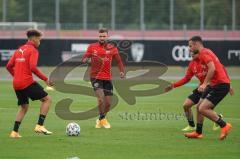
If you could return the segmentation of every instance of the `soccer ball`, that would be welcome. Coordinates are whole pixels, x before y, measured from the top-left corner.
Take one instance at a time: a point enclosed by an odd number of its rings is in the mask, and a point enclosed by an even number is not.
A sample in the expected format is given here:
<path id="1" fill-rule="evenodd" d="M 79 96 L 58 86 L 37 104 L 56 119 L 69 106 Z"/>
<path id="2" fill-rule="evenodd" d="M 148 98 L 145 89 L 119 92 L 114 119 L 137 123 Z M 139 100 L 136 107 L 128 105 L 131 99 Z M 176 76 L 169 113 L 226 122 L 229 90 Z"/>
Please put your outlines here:
<path id="1" fill-rule="evenodd" d="M 80 133 L 80 127 L 77 123 L 71 122 L 73 123 L 69 123 L 66 128 L 66 134 L 69 136 L 78 136 Z"/>

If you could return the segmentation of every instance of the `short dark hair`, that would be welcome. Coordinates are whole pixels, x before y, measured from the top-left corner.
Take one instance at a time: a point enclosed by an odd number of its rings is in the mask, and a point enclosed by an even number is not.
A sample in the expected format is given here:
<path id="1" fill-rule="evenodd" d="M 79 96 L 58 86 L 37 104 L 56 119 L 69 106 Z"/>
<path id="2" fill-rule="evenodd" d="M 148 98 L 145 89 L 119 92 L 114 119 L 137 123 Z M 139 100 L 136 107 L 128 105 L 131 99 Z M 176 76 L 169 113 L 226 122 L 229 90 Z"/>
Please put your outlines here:
<path id="1" fill-rule="evenodd" d="M 189 39 L 189 41 L 198 42 L 200 42 L 202 45 L 203 43 L 201 36 L 193 36 L 193 37 Z"/>
<path id="2" fill-rule="evenodd" d="M 107 33 L 108 35 L 108 29 L 106 28 L 100 28 L 99 31 L 99 33 Z"/>
<path id="3" fill-rule="evenodd" d="M 42 35 L 41 31 L 40 31 L 36 29 L 28 29 L 26 33 L 27 37 L 30 38 L 34 36 L 39 37 L 43 36 Z"/>

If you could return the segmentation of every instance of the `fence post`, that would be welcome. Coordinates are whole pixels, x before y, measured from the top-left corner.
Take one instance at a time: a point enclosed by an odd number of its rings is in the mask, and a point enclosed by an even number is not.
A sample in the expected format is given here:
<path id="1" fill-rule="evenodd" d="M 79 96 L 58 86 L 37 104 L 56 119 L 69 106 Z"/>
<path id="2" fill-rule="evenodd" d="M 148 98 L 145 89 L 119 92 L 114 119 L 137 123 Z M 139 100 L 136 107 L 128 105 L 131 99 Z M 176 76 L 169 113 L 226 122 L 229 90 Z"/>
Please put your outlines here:
<path id="1" fill-rule="evenodd" d="M 200 30 L 203 31 L 204 29 L 204 0 L 201 0 L 200 7 Z"/>
<path id="2" fill-rule="evenodd" d="M 28 15 L 29 13 L 28 17 L 28 21 L 31 22 L 33 21 L 33 4 L 32 0 L 29 0 L 29 6 Z"/>
<path id="3" fill-rule="evenodd" d="M 116 8 L 116 0 L 111 0 L 111 26 L 112 30 L 115 30 L 115 22 Z"/>
<path id="4" fill-rule="evenodd" d="M 83 0 L 83 30 L 86 30 L 87 28 L 87 0 Z"/>
<path id="5" fill-rule="evenodd" d="M 234 0 L 232 0 L 232 30 L 235 31 L 236 27 L 236 1 Z"/>
<path id="6" fill-rule="evenodd" d="M 174 0 L 170 0 L 170 30 L 174 30 Z"/>

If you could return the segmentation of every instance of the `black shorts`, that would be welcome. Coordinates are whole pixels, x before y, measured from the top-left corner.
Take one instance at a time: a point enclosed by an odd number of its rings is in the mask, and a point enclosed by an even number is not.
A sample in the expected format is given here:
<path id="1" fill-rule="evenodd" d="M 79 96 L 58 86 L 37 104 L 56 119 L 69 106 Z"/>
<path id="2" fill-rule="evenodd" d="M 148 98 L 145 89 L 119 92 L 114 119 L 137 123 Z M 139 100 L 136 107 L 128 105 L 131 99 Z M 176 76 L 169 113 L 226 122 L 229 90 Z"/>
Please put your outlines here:
<path id="1" fill-rule="evenodd" d="M 48 95 L 44 90 L 42 86 L 36 82 L 33 83 L 26 88 L 21 90 L 15 90 L 16 95 L 18 99 L 18 105 L 29 104 L 29 98 L 34 101 L 35 100 L 39 100 L 47 96 Z"/>
<path id="2" fill-rule="evenodd" d="M 200 92 L 198 91 L 198 87 L 191 92 L 193 93 L 189 95 L 188 98 L 195 104 L 197 104 L 199 102 L 200 98 L 204 99 L 206 97 L 210 90 L 210 86 L 207 86 L 204 92 Z"/>
<path id="3" fill-rule="evenodd" d="M 103 80 L 92 78 L 91 79 L 91 83 L 94 89 L 95 92 L 97 89 L 103 89 L 105 97 L 106 96 L 112 96 L 113 94 L 113 86 L 111 80 Z"/>
<path id="4" fill-rule="evenodd" d="M 229 92 L 230 88 L 230 84 L 228 83 L 221 83 L 223 84 L 218 84 L 214 86 L 210 87 L 210 91 L 206 94 L 205 99 L 207 99 L 214 104 L 215 107 Z"/>

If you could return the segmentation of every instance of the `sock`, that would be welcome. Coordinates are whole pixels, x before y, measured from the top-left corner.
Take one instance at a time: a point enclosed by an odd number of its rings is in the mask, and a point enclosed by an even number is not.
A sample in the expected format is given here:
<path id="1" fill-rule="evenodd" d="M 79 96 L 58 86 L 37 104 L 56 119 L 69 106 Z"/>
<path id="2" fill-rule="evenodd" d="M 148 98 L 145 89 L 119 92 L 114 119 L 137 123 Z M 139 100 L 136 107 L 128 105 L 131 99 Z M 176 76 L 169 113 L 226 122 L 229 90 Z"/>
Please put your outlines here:
<path id="1" fill-rule="evenodd" d="M 45 115 L 40 114 L 39 117 L 38 121 L 38 125 L 41 125 L 42 126 L 46 117 Z"/>
<path id="2" fill-rule="evenodd" d="M 223 118 L 218 117 L 220 118 L 216 121 L 216 125 L 217 124 L 222 128 L 226 126 L 226 122 L 221 119 Z"/>
<path id="3" fill-rule="evenodd" d="M 105 115 L 104 114 L 100 114 L 99 119 L 100 120 L 101 120 L 105 118 Z"/>
<path id="4" fill-rule="evenodd" d="M 197 126 L 196 131 L 198 134 L 202 134 L 202 130 L 203 124 L 197 123 Z"/>
<path id="5" fill-rule="evenodd" d="M 195 127 L 195 124 L 193 120 L 192 119 L 188 119 L 188 122 L 191 127 Z"/>
<path id="6" fill-rule="evenodd" d="M 16 121 L 15 120 L 13 131 L 18 132 L 19 127 L 21 123 L 22 122 Z"/>

